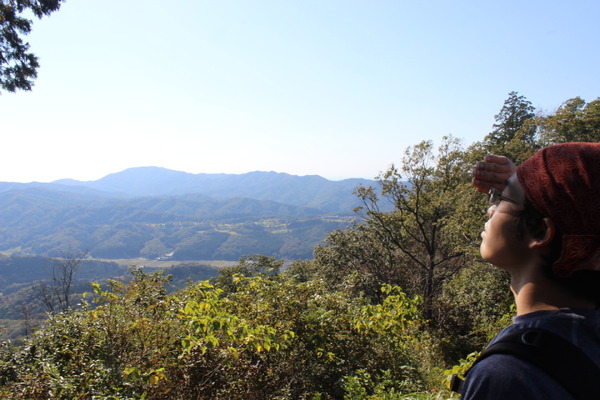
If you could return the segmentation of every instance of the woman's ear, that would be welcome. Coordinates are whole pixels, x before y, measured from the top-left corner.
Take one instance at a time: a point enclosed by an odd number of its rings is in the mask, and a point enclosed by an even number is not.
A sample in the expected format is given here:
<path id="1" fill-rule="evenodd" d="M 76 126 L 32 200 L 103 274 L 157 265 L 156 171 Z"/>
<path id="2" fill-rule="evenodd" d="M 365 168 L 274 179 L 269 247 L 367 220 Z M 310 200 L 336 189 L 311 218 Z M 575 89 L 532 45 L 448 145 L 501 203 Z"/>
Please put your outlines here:
<path id="1" fill-rule="evenodd" d="M 538 237 L 532 237 L 530 241 L 529 247 L 533 249 L 546 246 L 550 244 L 554 238 L 556 233 L 556 228 L 552 219 L 547 217 L 543 219 L 543 226 L 541 227 L 544 231 L 540 230 Z"/>

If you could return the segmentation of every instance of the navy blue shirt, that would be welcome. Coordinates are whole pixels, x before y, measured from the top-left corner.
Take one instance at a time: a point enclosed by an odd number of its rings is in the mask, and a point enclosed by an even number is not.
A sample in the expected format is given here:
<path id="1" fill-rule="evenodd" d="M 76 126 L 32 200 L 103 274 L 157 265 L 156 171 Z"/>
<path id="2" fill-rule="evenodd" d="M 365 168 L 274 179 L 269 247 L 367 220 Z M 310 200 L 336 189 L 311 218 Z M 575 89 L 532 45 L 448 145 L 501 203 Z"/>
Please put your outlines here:
<path id="1" fill-rule="evenodd" d="M 538 368 L 514 356 L 501 354 L 494 354 L 481 361 L 473 367 L 464 383 L 462 391 L 462 400 L 475 400 L 484 399 L 488 400 L 523 399 L 568 400 L 573 398 L 560 384 Z M 515 317 L 512 325 L 503 330 L 491 343 L 495 342 L 505 335 L 518 328 L 540 328 L 554 333 L 569 341 L 586 352 L 586 354 L 600 366 L 600 310 L 581 310 L 561 309 L 557 310 L 535 312 Z"/>

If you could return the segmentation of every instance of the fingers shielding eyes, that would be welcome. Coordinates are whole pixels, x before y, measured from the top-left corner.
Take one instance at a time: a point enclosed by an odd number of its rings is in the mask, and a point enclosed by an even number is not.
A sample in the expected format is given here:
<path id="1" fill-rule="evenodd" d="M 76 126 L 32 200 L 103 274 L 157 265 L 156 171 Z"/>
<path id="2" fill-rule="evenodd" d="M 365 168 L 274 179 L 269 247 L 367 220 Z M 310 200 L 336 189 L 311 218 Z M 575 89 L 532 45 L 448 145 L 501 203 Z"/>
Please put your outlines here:
<path id="1" fill-rule="evenodd" d="M 516 170 L 515 164 L 509 159 L 507 157 L 494 155 L 487 155 L 483 161 L 478 162 L 472 172 L 473 178 L 473 184 L 479 192 L 488 193 L 491 188 L 494 187 L 500 191 L 504 190 L 505 184 L 509 177 L 513 175 Z"/>

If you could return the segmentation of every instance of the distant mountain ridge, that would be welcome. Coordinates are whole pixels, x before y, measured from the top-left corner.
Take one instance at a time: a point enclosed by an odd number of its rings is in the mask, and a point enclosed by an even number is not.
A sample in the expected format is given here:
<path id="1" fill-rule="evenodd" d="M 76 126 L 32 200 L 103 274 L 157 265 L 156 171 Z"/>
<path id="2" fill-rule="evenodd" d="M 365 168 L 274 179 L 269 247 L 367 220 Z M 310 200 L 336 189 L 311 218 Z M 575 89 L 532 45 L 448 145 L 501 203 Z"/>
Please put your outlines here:
<path id="1" fill-rule="evenodd" d="M 83 187 L 103 192 L 135 197 L 148 196 L 179 195 L 197 193 L 220 199 L 238 197 L 242 197 L 260 200 L 268 200 L 293 205 L 319 209 L 324 212 L 349 213 L 359 204 L 353 192 L 358 185 L 373 185 L 375 181 L 360 178 L 331 181 L 317 175 L 299 176 L 283 173 L 258 171 L 241 174 L 194 174 L 157 167 L 135 167 L 111 174 L 95 181 L 80 181 L 69 179 L 58 180 L 51 183 L 67 186 Z"/>

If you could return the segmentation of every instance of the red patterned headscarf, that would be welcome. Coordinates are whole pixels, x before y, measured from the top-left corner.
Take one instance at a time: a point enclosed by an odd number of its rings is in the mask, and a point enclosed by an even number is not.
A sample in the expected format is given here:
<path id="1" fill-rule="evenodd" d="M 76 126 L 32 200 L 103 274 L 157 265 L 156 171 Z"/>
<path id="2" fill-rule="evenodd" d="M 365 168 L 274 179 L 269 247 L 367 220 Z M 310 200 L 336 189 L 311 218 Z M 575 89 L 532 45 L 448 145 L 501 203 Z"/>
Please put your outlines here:
<path id="1" fill-rule="evenodd" d="M 544 215 L 552 219 L 557 228 L 563 235 L 561 256 L 552 267 L 556 276 L 565 277 L 578 270 L 600 270 L 600 143 L 566 143 L 547 147 L 539 151 L 517 168 L 517 176 L 528 198 L 534 207 Z"/>

